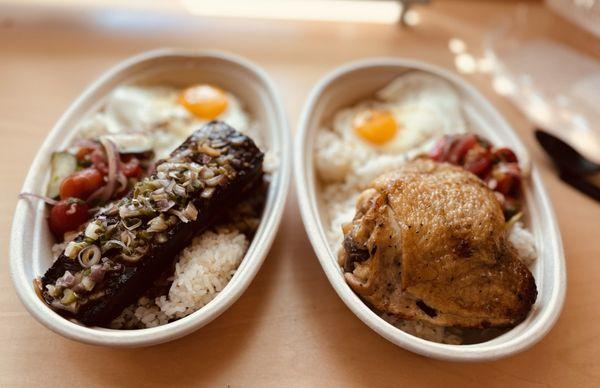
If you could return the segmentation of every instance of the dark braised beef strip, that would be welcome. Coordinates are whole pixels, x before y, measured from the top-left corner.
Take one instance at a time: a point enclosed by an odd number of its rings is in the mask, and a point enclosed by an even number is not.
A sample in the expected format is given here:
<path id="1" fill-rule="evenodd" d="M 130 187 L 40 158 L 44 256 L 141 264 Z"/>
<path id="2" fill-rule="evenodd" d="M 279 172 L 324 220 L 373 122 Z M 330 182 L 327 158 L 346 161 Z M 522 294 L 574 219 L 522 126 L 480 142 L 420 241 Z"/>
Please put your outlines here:
<path id="1" fill-rule="evenodd" d="M 164 270 L 171 265 L 178 252 L 186 246 L 196 234 L 211 226 L 214 220 L 241 202 L 252 187 L 261 180 L 263 155 L 251 139 L 222 122 L 213 121 L 196 131 L 166 159 L 158 162 L 154 173 L 137 184 L 131 193 L 117 203 L 111 204 L 98 213 L 81 233 L 69 244 L 42 278 L 42 291 L 45 301 L 59 313 L 88 325 L 105 325 L 142 294 Z"/>

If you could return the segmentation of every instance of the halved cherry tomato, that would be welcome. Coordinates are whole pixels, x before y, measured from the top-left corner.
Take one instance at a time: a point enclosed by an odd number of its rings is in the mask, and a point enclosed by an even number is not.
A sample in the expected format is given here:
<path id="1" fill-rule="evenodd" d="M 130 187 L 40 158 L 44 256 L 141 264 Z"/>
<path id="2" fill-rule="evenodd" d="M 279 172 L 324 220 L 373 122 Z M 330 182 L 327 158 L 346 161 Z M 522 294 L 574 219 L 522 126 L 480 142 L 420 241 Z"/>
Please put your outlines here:
<path id="1" fill-rule="evenodd" d="M 446 135 L 435 144 L 428 154 L 431 159 L 440 162 L 448 162 L 462 167 L 484 180 L 493 191 L 501 205 L 506 219 L 518 212 L 522 205 L 521 171 L 518 164 L 518 159 L 512 150 L 508 148 L 493 149 L 492 145 L 486 140 L 474 134 L 466 134 L 464 135 Z"/>
<path id="2" fill-rule="evenodd" d="M 470 149 L 472 149 L 477 143 L 477 138 L 475 134 L 471 134 L 459 138 L 453 145 L 449 153 L 448 161 L 453 164 L 462 164 L 464 157 Z"/>
<path id="3" fill-rule="evenodd" d="M 445 139 L 443 138 L 439 140 L 438 140 L 430 151 L 429 150 L 428 156 L 432 159 L 436 161 L 440 161 L 445 144 Z"/>
<path id="4" fill-rule="evenodd" d="M 89 219 L 89 214 L 90 206 L 83 201 L 77 198 L 68 198 L 60 201 L 51 208 L 49 220 L 49 226 L 53 234 L 58 238 L 62 239 L 65 232 L 77 230 L 79 226 Z"/>
<path id="5" fill-rule="evenodd" d="M 73 197 L 85 200 L 95 191 L 104 185 L 103 175 L 97 169 L 92 167 L 73 173 L 64 179 L 60 187 L 60 198 L 65 199 Z"/>
<path id="6" fill-rule="evenodd" d="M 492 167 L 492 162 L 490 154 L 486 152 L 487 153 L 475 153 L 472 155 L 468 155 L 465 159 L 463 168 L 478 176 L 479 178 L 484 179 L 489 173 Z"/>
<path id="7" fill-rule="evenodd" d="M 458 139 L 457 136 L 451 135 L 446 135 L 439 140 L 434 147 L 430 152 L 429 156 L 436 161 L 443 162 L 448 161 L 449 156 L 452 149 L 454 145 Z"/>
<path id="8" fill-rule="evenodd" d="M 79 149 L 76 154 L 76 157 L 79 162 L 83 162 L 86 161 L 86 157 L 96 150 L 98 148 L 96 148 L 89 146 L 84 146 L 80 148 Z"/>
<path id="9" fill-rule="evenodd" d="M 495 190 L 499 192 L 508 197 L 516 197 L 520 195 L 520 176 L 511 172 L 503 172 L 501 178 L 497 180 L 497 185 Z"/>
<path id="10" fill-rule="evenodd" d="M 122 163 L 121 166 L 121 170 L 126 177 L 128 178 L 135 177 L 135 178 L 139 177 L 142 173 L 142 169 L 140 165 L 139 160 L 134 157 L 129 159 L 130 160 L 126 163 Z"/>
<path id="11" fill-rule="evenodd" d="M 494 160 L 498 161 L 502 161 L 510 163 L 516 163 L 518 160 L 516 156 L 512 150 L 508 148 L 504 147 L 502 148 L 496 149 L 493 154 L 494 156 Z"/>

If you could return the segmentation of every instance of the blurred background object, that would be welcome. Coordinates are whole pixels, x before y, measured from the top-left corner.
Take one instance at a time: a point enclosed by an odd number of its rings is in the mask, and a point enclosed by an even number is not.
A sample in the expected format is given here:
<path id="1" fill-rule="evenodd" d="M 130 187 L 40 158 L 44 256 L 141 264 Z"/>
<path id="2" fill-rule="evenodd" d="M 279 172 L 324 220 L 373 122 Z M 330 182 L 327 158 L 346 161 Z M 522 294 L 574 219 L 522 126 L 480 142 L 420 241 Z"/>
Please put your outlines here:
<path id="1" fill-rule="evenodd" d="M 120 30 L 127 34 L 153 34 L 198 29 L 210 24 L 215 29 L 240 19 L 272 21 L 276 23 L 332 22 L 356 32 L 359 25 L 371 25 L 386 24 L 392 26 L 398 22 L 413 27 L 412 38 L 418 37 L 421 31 L 436 31 L 436 39 L 446 39 L 456 70 L 465 75 L 487 74 L 494 90 L 514 103 L 535 125 L 543 127 L 570 142 L 589 158 L 600 161 L 600 110 L 596 107 L 600 97 L 600 0 L 476 1 L 436 0 L 225 0 L 216 1 L 206 0 L 151 1 L 139 0 L 122 1 L 118 0 L 24 0 L 16 1 L 0 0 L 0 16 L 4 16 L 3 25 L 16 21 L 40 25 L 78 23 L 86 28 L 98 28 L 110 31 Z M 453 4 L 464 8 L 464 4 L 487 3 L 492 8 L 501 3 L 517 4 L 516 11 L 508 17 L 500 16 L 486 25 L 477 35 L 459 36 L 443 36 L 444 32 L 452 28 L 459 30 L 461 26 L 446 26 L 443 18 L 431 19 L 426 27 L 422 26 L 424 10 L 442 10 Z M 557 18 L 543 17 L 529 11 L 533 6 L 537 11 L 543 4 L 557 13 Z M 422 38 L 423 51 L 433 46 L 432 36 Z M 557 22 L 562 17 L 572 24 L 562 21 L 560 29 L 566 24 L 569 32 L 557 31 Z M 391 28 L 390 33 L 401 34 L 397 29 Z M 470 17 L 465 6 L 465 21 Z M 403 55 L 399 48 L 396 55 Z"/>
<path id="2" fill-rule="evenodd" d="M 536 20 L 530 13 L 528 7 L 521 7 L 513 18 L 503 21 L 498 28 L 488 34 L 485 46 L 485 53 L 491 62 L 492 85 L 498 93 L 507 97 L 536 125 L 547 129 L 570 143 L 591 159 L 600 161 L 600 111 L 597 106 L 600 99 L 600 64 L 597 57 L 585 54 L 563 39 L 556 39 L 553 24 L 547 20 Z M 596 48 L 592 55 L 598 54 L 598 38 L 588 34 L 573 24 L 570 35 L 580 41 L 589 41 Z M 580 12 L 576 1 L 565 0 L 555 3 L 572 3 L 570 16 Z M 596 12 L 594 17 L 591 12 L 585 20 L 589 21 L 595 18 L 596 26 L 600 26 L 600 13 Z M 599 10 L 594 0 L 585 2 Z M 561 15 L 567 7 L 563 4 L 561 10 Z"/>
<path id="3" fill-rule="evenodd" d="M 546 0 L 546 3 L 557 12 L 574 23 L 594 34 L 596 37 L 600 38 L 600 0 Z"/>

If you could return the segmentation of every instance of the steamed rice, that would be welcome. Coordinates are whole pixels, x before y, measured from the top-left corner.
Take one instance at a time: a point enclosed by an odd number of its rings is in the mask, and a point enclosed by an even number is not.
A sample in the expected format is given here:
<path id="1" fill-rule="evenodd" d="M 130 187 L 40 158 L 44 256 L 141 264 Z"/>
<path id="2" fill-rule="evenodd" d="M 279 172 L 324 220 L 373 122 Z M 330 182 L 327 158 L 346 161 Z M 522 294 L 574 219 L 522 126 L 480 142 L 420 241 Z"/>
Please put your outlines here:
<path id="1" fill-rule="evenodd" d="M 177 257 L 173 276 L 168 280 L 172 280 L 168 293 L 154 298 L 146 296 L 140 297 L 137 303 L 125 309 L 111 324 L 112 329 L 126 328 L 153 327 L 167 323 L 171 320 L 184 317 L 200 309 L 217 296 L 229 282 L 243 258 L 249 243 L 245 235 L 234 229 L 221 229 L 214 231 L 207 231 L 194 238 L 191 244 L 184 249 Z"/>
<path id="2" fill-rule="evenodd" d="M 184 317 L 199 309 L 212 300 L 226 285 L 233 276 L 243 257 L 248 245 L 246 236 L 234 230 L 217 233 L 209 231 L 195 238 L 190 245 L 181 252 L 176 260 L 174 277 L 168 295 L 159 296 L 155 301 L 160 310 L 171 319 Z"/>

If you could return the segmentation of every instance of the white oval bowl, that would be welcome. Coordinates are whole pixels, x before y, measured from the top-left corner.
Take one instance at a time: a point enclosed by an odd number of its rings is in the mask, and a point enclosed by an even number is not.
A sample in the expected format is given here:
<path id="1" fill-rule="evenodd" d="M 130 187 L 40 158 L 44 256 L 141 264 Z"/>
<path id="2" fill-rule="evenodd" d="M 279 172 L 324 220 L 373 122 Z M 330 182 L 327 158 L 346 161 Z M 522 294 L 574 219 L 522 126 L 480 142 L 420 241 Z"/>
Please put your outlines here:
<path id="1" fill-rule="evenodd" d="M 566 277 L 563 248 L 559 231 L 549 199 L 538 172 L 531 164 L 526 148 L 510 126 L 482 95 L 461 78 L 444 69 L 421 62 L 401 59 L 382 58 L 354 62 L 335 69 L 318 82 L 311 92 L 301 114 L 294 146 L 294 175 L 300 208 L 305 228 L 322 267 L 336 292 L 353 313 L 373 330 L 396 345 L 422 355 L 439 359 L 459 361 L 478 361 L 499 359 L 522 351 L 539 341 L 554 325 L 562 309 L 566 290 Z M 327 124 L 337 110 L 369 97 L 396 77 L 410 70 L 420 70 L 439 76 L 452 84 L 461 96 L 466 116 L 476 128 L 475 132 L 485 136 L 495 144 L 511 147 L 517 154 L 525 170 L 530 173 L 524 184 L 528 217 L 526 221 L 534 236 L 539 257 L 532 271 L 534 275 L 539 294 L 533 309 L 526 320 L 506 333 L 487 342 L 469 345 L 450 345 L 427 341 L 404 332 L 385 321 L 362 302 L 346 283 L 336 259 L 336 253 L 327 241 L 320 199 L 319 186 L 314 169 L 313 150 L 317 130 Z"/>
<path id="2" fill-rule="evenodd" d="M 238 57 L 214 51 L 191 51 L 172 49 L 163 49 L 144 53 L 128 59 L 111 69 L 90 86 L 70 107 L 58 121 L 47 137 L 35 158 L 21 191 L 43 193 L 49 178 L 48 164 L 52 152 L 66 147 L 75 134 L 74 128 L 83 117 L 96 111 L 110 92 L 119 85 L 142 81 L 150 81 L 183 86 L 198 82 L 208 82 L 218 85 L 236 95 L 243 103 L 251 115 L 261 126 L 266 142 L 278 158 L 278 166 L 273 175 L 260 225 L 239 268 L 227 286 L 208 304 L 196 312 L 186 317 L 159 327 L 136 330 L 118 330 L 78 325 L 58 315 L 37 297 L 32 284 L 33 279 L 45 272 L 52 262 L 51 246 L 53 241 L 45 219 L 47 212 L 43 203 L 24 200 L 18 202 L 13 221 L 10 251 L 10 272 L 17 293 L 27 310 L 46 327 L 68 338 L 91 344 L 121 347 L 145 346 L 169 341 L 188 334 L 213 320 L 237 300 L 249 285 L 261 266 L 270 248 L 281 220 L 290 180 L 291 158 L 291 144 L 284 108 L 273 83 L 264 71 L 256 65 Z"/>

